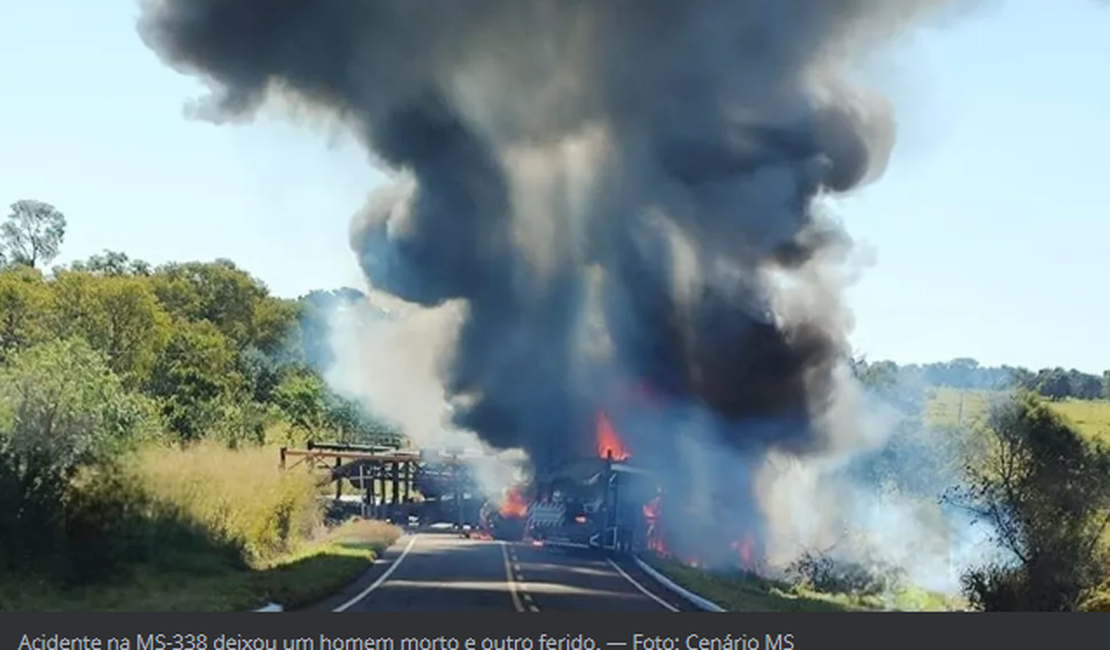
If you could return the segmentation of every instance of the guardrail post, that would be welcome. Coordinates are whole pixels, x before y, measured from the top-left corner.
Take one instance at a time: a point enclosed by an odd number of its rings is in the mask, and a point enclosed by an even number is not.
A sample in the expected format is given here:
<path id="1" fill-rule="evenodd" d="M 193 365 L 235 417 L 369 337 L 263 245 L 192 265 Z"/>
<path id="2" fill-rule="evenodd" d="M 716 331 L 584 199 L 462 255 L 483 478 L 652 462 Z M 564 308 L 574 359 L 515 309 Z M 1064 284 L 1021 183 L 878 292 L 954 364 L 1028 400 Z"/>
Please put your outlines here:
<path id="1" fill-rule="evenodd" d="M 335 499 L 338 503 L 341 501 L 342 491 L 342 478 L 336 471 L 335 476 L 336 489 L 335 487 Z M 338 470 L 342 464 L 342 459 L 336 456 L 335 463 L 335 469 Z"/>

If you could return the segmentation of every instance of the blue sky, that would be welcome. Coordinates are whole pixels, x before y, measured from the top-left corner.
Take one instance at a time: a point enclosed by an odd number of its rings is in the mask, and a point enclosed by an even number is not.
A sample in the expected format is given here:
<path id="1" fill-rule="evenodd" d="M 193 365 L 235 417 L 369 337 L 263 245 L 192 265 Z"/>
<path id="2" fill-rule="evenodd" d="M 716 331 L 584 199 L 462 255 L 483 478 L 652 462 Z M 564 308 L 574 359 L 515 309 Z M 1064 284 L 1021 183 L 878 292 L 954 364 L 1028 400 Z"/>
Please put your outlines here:
<path id="1" fill-rule="evenodd" d="M 922 32 L 896 47 L 877 75 L 897 106 L 901 135 L 886 177 L 843 204 L 840 211 L 854 237 L 873 249 L 875 262 L 848 295 L 858 321 L 852 340 L 868 357 L 920 362 L 972 356 L 987 364 L 1060 365 L 1098 372 L 1110 366 L 1110 302 L 1098 299 L 1109 276 L 1110 209 L 1103 191 L 1110 178 L 1110 9 L 1091 0 L 986 0 L 979 11 L 949 27 Z M 62 263 L 110 248 L 152 261 L 232 258 L 284 296 L 357 282 L 358 273 L 346 243 L 348 220 L 376 179 L 357 146 L 314 130 L 267 118 L 245 127 L 220 127 L 184 119 L 183 106 L 203 93 L 199 83 L 163 67 L 134 34 L 137 4 L 126 0 L 39 0 L 0 3 L 0 74 L 5 90 L 0 106 L 0 204 L 33 197 L 55 203 L 70 219 Z"/>

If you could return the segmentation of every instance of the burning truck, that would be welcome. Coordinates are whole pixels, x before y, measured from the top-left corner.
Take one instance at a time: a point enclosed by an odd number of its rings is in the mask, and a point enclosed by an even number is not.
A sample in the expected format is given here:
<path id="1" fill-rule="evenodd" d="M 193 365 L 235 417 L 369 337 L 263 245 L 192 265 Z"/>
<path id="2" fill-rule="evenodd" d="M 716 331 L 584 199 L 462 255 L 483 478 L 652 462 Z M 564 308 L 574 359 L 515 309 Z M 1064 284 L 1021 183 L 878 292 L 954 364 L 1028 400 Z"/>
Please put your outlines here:
<path id="1" fill-rule="evenodd" d="M 606 549 L 629 549 L 643 545 L 645 523 L 631 504 L 634 499 L 624 498 L 621 487 L 642 490 L 642 485 L 632 486 L 638 476 L 647 476 L 647 472 L 635 469 L 628 463 L 630 456 L 617 437 L 604 413 L 599 413 L 597 423 L 598 457 L 574 459 L 552 467 L 543 468 L 529 484 L 510 487 L 500 497 L 487 502 L 482 513 L 482 528 L 494 539 L 513 540 L 526 539 L 555 546 Z"/>
<path id="2" fill-rule="evenodd" d="M 601 459 L 583 459 L 552 469 L 527 486 L 519 486 L 509 489 L 500 499 L 489 501 L 483 511 L 482 526 L 492 538 L 506 540 L 527 540 L 547 545 L 582 549 L 629 550 L 646 547 L 647 522 L 642 515 L 642 508 L 634 496 L 624 496 L 623 490 L 642 490 L 645 485 L 632 485 L 638 479 L 642 482 L 648 474 L 629 465 L 626 459 L 619 460 L 608 457 Z"/>
<path id="3" fill-rule="evenodd" d="M 483 528 L 495 539 L 526 540 L 547 546 L 611 552 L 653 552 L 694 566 L 727 564 L 748 570 L 758 570 L 759 551 L 756 536 L 747 531 L 722 537 L 722 518 L 715 512 L 705 513 L 684 502 L 681 493 L 668 496 L 661 473 L 644 463 L 638 463 L 615 429 L 611 419 L 603 410 L 595 417 L 596 457 L 571 460 L 540 473 L 530 484 L 511 487 L 500 498 L 487 502 L 482 519 Z M 706 539 L 721 538 L 720 552 L 706 554 Z"/>

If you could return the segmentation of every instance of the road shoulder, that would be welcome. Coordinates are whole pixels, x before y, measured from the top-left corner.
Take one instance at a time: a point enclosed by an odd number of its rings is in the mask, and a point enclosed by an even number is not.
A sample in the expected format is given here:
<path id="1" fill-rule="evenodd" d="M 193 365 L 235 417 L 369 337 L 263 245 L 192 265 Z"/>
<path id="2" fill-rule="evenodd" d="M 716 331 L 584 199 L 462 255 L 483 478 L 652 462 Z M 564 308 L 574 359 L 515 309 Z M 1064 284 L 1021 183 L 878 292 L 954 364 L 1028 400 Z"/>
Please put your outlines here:
<path id="1" fill-rule="evenodd" d="M 612 562 L 628 575 L 626 580 L 630 579 L 651 593 L 656 597 L 666 602 L 680 612 L 701 612 L 706 611 L 667 587 L 642 570 L 633 557 L 621 555 L 610 558 Z"/>
<path id="2" fill-rule="evenodd" d="M 343 606 L 372 586 L 398 563 L 416 536 L 415 532 L 408 531 L 375 560 L 371 568 L 361 574 L 340 590 L 322 601 L 298 610 L 306 612 L 332 612 Z"/>

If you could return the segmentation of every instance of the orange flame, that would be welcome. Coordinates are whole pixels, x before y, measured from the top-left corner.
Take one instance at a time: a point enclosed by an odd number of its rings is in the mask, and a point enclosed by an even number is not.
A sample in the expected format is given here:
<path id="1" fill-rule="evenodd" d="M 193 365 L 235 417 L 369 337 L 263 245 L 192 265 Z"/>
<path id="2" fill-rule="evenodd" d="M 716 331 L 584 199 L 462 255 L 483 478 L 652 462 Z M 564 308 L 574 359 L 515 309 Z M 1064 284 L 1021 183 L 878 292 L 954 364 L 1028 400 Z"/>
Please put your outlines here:
<path id="1" fill-rule="evenodd" d="M 755 540 L 749 535 L 740 540 L 734 541 L 730 545 L 733 550 L 737 552 L 740 567 L 746 569 L 751 569 L 754 567 L 753 560 L 753 545 Z"/>
<path id="2" fill-rule="evenodd" d="M 658 525 L 662 496 L 656 496 L 643 505 L 642 510 L 646 523 L 646 544 L 649 550 L 664 556 L 670 555 L 661 531 Z"/>
<path id="3" fill-rule="evenodd" d="M 664 495 L 661 493 L 643 504 L 642 509 L 646 531 L 645 542 L 647 549 L 659 555 L 680 562 L 691 568 L 710 566 L 710 561 L 688 548 L 681 548 L 683 544 L 673 547 L 667 541 L 661 525 L 664 513 Z M 761 573 L 760 551 L 756 537 L 750 532 L 728 543 L 728 547 L 734 554 L 736 567 L 752 573 Z M 688 505 L 673 509 L 668 504 L 667 511 L 690 515 L 696 514 L 694 508 Z M 726 543 L 722 538 L 721 543 Z"/>
<path id="4" fill-rule="evenodd" d="M 621 461 L 628 459 L 630 454 L 617 435 L 604 412 L 599 412 L 597 416 L 596 433 L 598 451 L 600 458 L 608 458 L 611 454 L 612 460 Z"/>
<path id="5" fill-rule="evenodd" d="M 523 518 L 527 513 L 528 508 L 527 503 L 521 494 L 519 488 L 513 487 L 508 489 L 498 511 L 500 516 L 504 518 Z"/>

